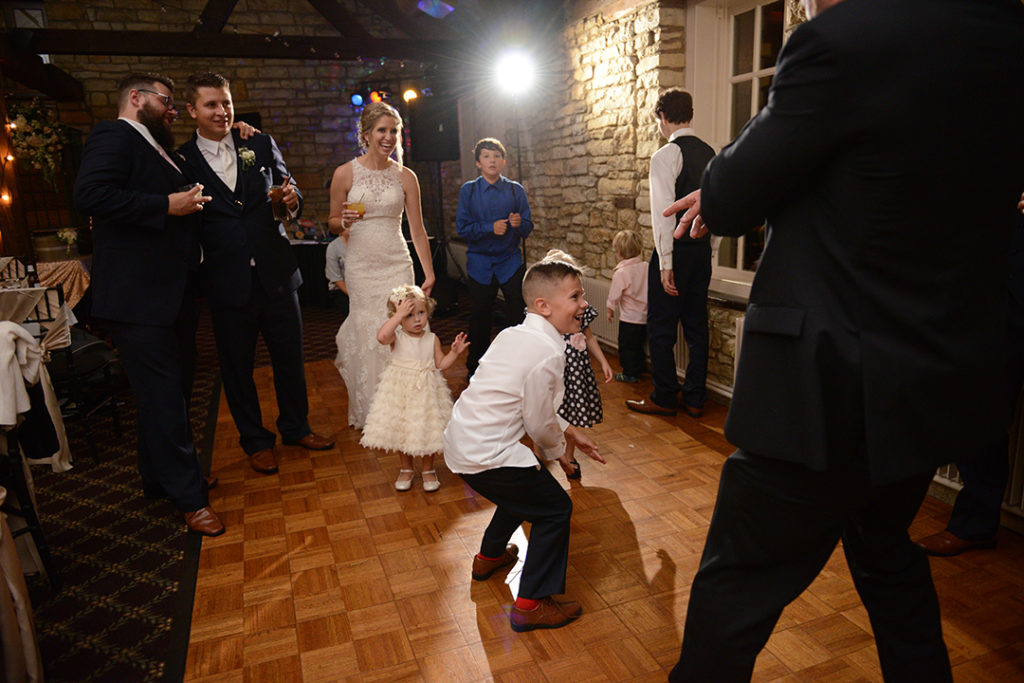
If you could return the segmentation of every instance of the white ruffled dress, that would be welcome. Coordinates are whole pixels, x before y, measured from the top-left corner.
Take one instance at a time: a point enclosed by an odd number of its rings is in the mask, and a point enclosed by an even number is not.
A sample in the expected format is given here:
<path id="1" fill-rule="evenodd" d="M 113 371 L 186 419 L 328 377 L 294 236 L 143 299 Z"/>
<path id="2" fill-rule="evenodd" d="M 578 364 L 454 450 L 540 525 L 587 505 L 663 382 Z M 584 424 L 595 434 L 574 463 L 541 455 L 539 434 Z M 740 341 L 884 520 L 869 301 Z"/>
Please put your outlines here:
<path id="1" fill-rule="evenodd" d="M 434 362 L 434 347 L 436 335 L 428 330 L 420 337 L 407 336 L 399 327 L 389 363 L 382 375 L 370 405 L 360 442 L 364 447 L 402 452 L 415 457 L 439 453 L 443 448 L 443 434 L 451 415 L 453 401 L 446 381 Z"/>

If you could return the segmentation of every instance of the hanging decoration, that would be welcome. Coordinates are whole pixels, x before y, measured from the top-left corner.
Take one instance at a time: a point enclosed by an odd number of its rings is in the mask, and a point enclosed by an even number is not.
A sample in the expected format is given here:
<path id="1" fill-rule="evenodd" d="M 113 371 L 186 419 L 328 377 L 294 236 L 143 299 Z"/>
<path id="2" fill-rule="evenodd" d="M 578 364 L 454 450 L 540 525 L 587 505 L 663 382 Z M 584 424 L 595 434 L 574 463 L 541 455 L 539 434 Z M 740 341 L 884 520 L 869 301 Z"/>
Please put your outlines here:
<path id="1" fill-rule="evenodd" d="M 41 172 L 43 177 L 57 190 L 56 178 L 62 159 L 61 153 L 68 141 L 66 126 L 58 121 L 54 111 L 41 105 L 37 98 L 27 105 L 12 105 L 9 110 L 10 122 L 9 129 L 16 158 L 29 163 L 33 168 Z"/>

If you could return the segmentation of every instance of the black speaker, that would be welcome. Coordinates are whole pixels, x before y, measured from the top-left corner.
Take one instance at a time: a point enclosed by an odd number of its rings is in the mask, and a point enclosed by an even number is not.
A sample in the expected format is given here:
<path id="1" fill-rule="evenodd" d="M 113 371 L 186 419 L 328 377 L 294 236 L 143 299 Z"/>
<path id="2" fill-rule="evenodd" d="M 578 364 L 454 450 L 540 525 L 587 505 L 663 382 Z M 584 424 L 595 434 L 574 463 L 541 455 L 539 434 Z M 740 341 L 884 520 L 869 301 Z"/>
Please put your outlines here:
<path id="1" fill-rule="evenodd" d="M 439 96 L 425 97 L 421 96 L 410 101 L 410 115 L 411 158 L 416 161 L 441 161 L 456 160 L 460 158 L 458 126 L 458 107 L 456 98 Z"/>

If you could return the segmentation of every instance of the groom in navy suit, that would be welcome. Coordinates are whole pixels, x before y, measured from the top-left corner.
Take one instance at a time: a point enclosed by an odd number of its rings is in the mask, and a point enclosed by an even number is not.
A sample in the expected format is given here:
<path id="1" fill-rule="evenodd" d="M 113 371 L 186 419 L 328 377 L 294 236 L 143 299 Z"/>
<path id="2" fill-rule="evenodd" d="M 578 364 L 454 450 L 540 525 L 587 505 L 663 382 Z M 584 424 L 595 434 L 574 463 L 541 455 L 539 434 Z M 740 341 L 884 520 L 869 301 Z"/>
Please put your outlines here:
<path id="1" fill-rule="evenodd" d="M 277 145 L 269 135 L 257 134 L 243 141 L 232 129 L 234 120 L 229 81 L 218 73 L 200 73 L 188 77 L 185 103 L 198 128 L 195 136 L 178 150 L 187 159 L 212 199 L 204 208 L 200 231 L 204 260 L 199 274 L 210 307 L 226 397 L 251 466 L 258 472 L 270 474 L 278 470 L 274 452 L 275 434 L 264 427 L 253 375 L 256 341 L 261 333 L 270 353 L 279 414 L 277 426 L 284 443 L 322 451 L 334 447 L 334 441 L 311 432 L 307 417 L 308 405 L 302 346 L 302 320 L 296 291 L 303 281 L 284 229 L 275 217 L 269 193 L 272 185 L 283 186 L 282 201 L 293 218 L 301 212 L 302 196 L 292 181 Z"/>

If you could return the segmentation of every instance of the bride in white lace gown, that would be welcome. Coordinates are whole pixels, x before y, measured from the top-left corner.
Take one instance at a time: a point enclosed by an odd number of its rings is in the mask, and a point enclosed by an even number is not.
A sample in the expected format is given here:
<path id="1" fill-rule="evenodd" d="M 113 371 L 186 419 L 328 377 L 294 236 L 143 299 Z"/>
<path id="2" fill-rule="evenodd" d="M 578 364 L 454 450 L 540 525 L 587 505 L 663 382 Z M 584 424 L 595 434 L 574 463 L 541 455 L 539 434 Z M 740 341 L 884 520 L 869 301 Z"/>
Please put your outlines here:
<path id="1" fill-rule="evenodd" d="M 414 284 L 413 265 L 401 228 L 403 208 L 408 215 L 412 241 L 425 275 L 421 288 L 428 296 L 435 281 L 427 236 L 422 217 L 419 186 L 415 174 L 401 163 L 401 118 L 396 110 L 385 103 L 372 103 L 365 108 L 360 120 L 360 145 L 367 153 L 335 169 L 330 190 L 330 230 L 348 237 L 345 265 L 345 279 L 349 292 L 351 310 L 336 335 L 338 351 L 336 363 L 348 391 L 348 420 L 350 425 L 362 429 L 377 383 L 390 357 L 390 348 L 377 342 L 376 333 L 387 319 L 386 303 L 389 292 L 399 285 Z M 361 202 L 366 213 L 357 211 Z M 391 159 L 393 151 L 399 160 Z"/>

